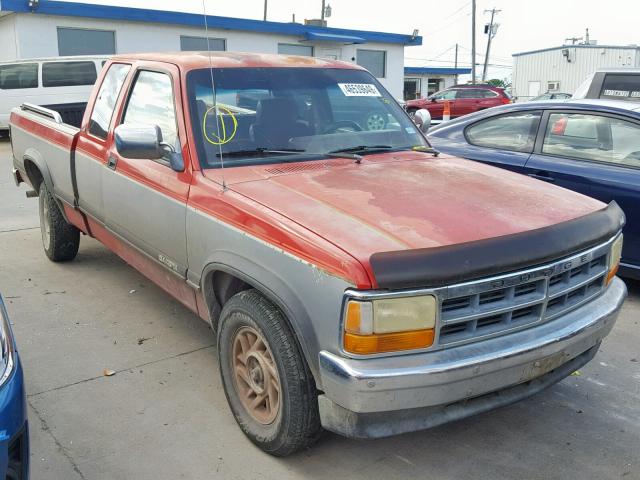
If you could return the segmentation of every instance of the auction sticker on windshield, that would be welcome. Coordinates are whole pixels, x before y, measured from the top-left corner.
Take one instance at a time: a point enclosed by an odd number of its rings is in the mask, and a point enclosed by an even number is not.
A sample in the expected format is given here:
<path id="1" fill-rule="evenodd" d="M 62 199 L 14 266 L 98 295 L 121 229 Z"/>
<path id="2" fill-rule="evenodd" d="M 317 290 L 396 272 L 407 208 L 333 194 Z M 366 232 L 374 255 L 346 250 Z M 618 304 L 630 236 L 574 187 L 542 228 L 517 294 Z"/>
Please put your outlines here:
<path id="1" fill-rule="evenodd" d="M 338 83 L 339 87 L 345 96 L 359 96 L 378 97 L 382 97 L 376 86 L 372 84 L 348 83 Z"/>

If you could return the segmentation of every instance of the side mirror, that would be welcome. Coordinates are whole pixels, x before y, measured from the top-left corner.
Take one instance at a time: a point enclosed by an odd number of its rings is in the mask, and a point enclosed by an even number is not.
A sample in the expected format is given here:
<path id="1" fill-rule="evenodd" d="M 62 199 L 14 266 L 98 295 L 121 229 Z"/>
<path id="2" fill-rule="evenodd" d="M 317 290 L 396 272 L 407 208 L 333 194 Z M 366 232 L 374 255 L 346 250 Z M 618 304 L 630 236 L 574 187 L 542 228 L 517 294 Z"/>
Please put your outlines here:
<path id="1" fill-rule="evenodd" d="M 119 154 L 125 158 L 158 160 L 164 157 L 167 152 L 162 146 L 162 133 L 160 128 L 156 125 L 146 125 L 122 124 L 115 128 L 114 134 L 116 147 Z"/>
<path id="2" fill-rule="evenodd" d="M 434 103 L 438 100 L 434 97 L 429 97 L 429 100 Z"/>
<path id="3" fill-rule="evenodd" d="M 171 145 L 164 143 L 161 130 L 157 125 L 136 124 L 122 124 L 115 128 L 114 134 L 116 147 L 119 154 L 124 158 L 158 160 L 166 160 L 171 168 L 175 171 L 180 172 L 184 170 L 184 161 L 181 154 L 175 151 Z"/>
<path id="4" fill-rule="evenodd" d="M 426 134 L 430 127 L 431 121 L 431 117 L 430 112 L 426 109 L 420 109 L 415 112 L 414 117 L 414 122 L 422 132 Z"/>

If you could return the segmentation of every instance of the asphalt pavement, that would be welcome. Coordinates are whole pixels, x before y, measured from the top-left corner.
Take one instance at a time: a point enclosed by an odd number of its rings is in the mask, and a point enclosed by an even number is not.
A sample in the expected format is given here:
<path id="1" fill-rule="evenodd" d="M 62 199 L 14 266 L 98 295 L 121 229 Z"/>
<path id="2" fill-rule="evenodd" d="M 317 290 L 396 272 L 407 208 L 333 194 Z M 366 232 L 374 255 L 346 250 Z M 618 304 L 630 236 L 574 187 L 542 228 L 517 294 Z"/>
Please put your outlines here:
<path id="1" fill-rule="evenodd" d="M 314 448 L 281 460 L 262 453 L 243 436 L 229 411 L 219 377 L 214 339 L 207 325 L 93 239 L 83 237 L 76 261 L 58 265 L 47 260 L 42 250 L 36 200 L 25 198 L 26 187 L 15 188 L 10 176 L 10 144 L 0 140 L 0 290 L 6 301 L 24 368 L 28 393 L 32 478 L 69 480 L 164 479 L 387 479 L 403 478 L 472 480 L 493 479 L 640 479 L 640 283 L 627 282 L 631 293 L 616 325 L 591 364 L 548 390 L 518 404 L 430 430 L 374 441 L 355 441 L 327 433 Z M 113 376 L 103 376 L 105 369 L 116 371 Z"/>

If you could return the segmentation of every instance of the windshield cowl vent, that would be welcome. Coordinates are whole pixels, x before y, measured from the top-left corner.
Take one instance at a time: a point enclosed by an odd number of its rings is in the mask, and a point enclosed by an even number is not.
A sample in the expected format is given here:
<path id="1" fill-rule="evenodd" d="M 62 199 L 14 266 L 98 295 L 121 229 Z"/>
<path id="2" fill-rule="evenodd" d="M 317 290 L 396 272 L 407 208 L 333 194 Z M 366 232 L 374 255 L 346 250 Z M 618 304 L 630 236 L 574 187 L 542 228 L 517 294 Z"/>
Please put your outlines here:
<path id="1" fill-rule="evenodd" d="M 281 165 L 268 168 L 265 169 L 265 172 L 272 175 L 278 175 L 296 173 L 307 171 L 312 171 L 325 170 L 331 168 L 332 164 L 328 162 L 315 162 L 311 163 L 292 165 Z"/>

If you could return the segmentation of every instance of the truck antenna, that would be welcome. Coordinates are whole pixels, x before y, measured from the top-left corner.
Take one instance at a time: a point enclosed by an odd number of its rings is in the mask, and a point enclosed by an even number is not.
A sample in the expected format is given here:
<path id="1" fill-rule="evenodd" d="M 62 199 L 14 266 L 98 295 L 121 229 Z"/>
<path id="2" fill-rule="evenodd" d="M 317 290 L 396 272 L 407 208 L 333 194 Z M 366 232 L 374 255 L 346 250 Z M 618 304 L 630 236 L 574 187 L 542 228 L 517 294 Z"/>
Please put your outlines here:
<path id="1" fill-rule="evenodd" d="M 213 65 L 208 28 L 208 21 L 206 9 L 206 0 L 202 0 L 203 13 L 208 55 L 212 94 L 213 108 L 215 113 L 217 132 L 217 138 L 220 139 L 220 124 L 221 118 L 219 112 L 213 70 Z M 224 173 L 224 166 L 222 142 L 218 142 L 222 181 L 223 192 L 227 190 Z M 210 109 L 205 112 L 205 117 L 203 120 L 203 129 L 206 129 L 206 117 L 209 113 Z M 206 131 L 203 132 L 206 138 Z"/>

